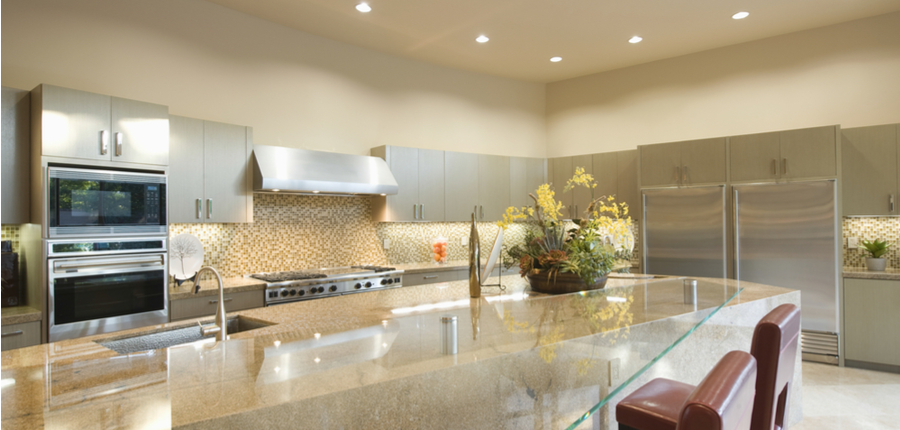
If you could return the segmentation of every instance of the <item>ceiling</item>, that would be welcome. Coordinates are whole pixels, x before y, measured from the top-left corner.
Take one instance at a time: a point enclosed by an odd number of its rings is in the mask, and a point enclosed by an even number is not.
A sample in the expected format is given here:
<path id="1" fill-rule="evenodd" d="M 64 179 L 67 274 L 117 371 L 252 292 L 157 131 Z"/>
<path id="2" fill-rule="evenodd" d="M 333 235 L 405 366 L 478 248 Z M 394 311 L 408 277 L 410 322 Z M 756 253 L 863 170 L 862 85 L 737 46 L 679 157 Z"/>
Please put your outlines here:
<path id="1" fill-rule="evenodd" d="M 900 10 L 900 1 L 896 0 L 366 0 L 372 11 L 363 14 L 354 8 L 361 0 L 208 0 L 214 3 L 298 30 L 385 53 L 460 69 L 532 82 L 552 82 L 778 35 L 887 13 Z M 730 18 L 738 11 L 751 12 L 743 21 Z M 475 38 L 483 34 L 491 39 L 486 44 L 476 43 Z M 628 40 L 635 35 L 643 37 L 642 43 L 630 44 Z M 563 60 L 554 64 L 548 60 L 555 55 Z"/>

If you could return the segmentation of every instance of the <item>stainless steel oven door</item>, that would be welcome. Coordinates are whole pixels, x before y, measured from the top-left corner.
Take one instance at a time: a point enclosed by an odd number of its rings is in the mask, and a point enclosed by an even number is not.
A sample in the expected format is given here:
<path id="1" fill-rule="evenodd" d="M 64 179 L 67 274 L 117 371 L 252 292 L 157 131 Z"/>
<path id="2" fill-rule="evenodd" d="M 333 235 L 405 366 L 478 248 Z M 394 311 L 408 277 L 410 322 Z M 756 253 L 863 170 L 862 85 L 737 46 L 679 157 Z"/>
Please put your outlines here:
<path id="1" fill-rule="evenodd" d="M 164 323 L 168 321 L 168 290 L 167 253 L 142 253 L 129 255 L 115 256 L 49 259 L 48 264 L 49 294 L 49 338 L 50 342 Z"/>

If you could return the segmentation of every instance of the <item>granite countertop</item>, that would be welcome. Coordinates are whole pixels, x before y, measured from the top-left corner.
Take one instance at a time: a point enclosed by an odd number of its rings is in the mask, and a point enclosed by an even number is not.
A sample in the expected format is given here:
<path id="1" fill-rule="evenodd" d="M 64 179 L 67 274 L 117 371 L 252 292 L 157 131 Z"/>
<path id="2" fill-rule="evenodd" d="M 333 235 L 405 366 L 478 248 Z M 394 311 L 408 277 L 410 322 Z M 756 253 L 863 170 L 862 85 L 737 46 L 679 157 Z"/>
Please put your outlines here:
<path id="1" fill-rule="evenodd" d="M 42 319 L 42 312 L 34 308 L 26 306 L 18 306 L 14 307 L 10 307 L 0 308 L 0 316 L 2 316 L 2 325 L 17 324 L 43 320 Z"/>
<path id="2" fill-rule="evenodd" d="M 187 299 L 195 297 L 214 296 L 218 294 L 218 285 L 215 279 L 205 279 L 200 282 L 200 291 L 196 294 L 193 293 L 194 284 L 191 282 L 186 282 L 177 287 L 174 283 L 169 285 L 169 300 L 178 300 Z M 225 293 L 234 293 L 246 291 L 264 290 L 266 282 L 258 279 L 246 277 L 232 277 L 223 279 L 223 284 Z"/>
<path id="3" fill-rule="evenodd" d="M 231 334 L 228 342 L 191 344 L 121 356 L 93 341 L 193 326 L 201 319 L 70 340 L 2 352 L 2 377 L 16 382 L 2 387 L 3 428 L 72 427 L 112 427 L 259 428 L 285 426 L 296 428 L 351 427 L 370 426 L 374 428 L 429 427 L 435 413 L 450 414 L 460 428 L 491 426 L 504 419 L 497 406 L 480 401 L 447 411 L 447 391 L 456 387 L 491 400 L 498 395 L 480 392 L 485 377 L 516 391 L 545 390 L 545 383 L 529 382 L 533 378 L 551 378 L 555 386 L 565 379 L 576 386 L 559 388 L 559 393 L 573 393 L 578 384 L 595 384 L 608 364 L 590 365 L 594 353 L 611 354 L 628 345 L 637 355 L 624 356 L 622 366 L 640 366 L 691 325 L 740 288 L 745 289 L 727 306 L 745 306 L 782 297 L 800 297 L 794 290 L 730 280 L 700 278 L 698 305 L 684 304 L 681 279 L 610 279 L 603 290 L 556 296 L 535 293 L 520 277 L 504 277 L 505 292 L 493 287 L 485 288 L 480 299 L 470 299 L 467 281 L 396 288 L 248 310 L 229 314 L 274 324 L 267 327 Z M 459 354 L 440 354 L 440 315 L 458 315 Z M 581 412 L 554 415 L 554 423 L 569 420 Z M 531 410 L 534 399 L 521 398 L 523 410 Z M 589 378 L 578 377 L 572 366 L 591 372 Z M 556 359 L 561 364 L 548 367 L 540 364 Z M 596 402 L 596 386 L 586 400 Z M 422 397 L 438 391 L 436 399 Z"/>
<path id="4" fill-rule="evenodd" d="M 882 280 L 900 280 L 900 269 L 894 268 L 888 268 L 884 271 L 875 272 L 873 271 L 869 271 L 864 267 L 843 267 L 843 277 L 846 278 L 871 279 Z"/>

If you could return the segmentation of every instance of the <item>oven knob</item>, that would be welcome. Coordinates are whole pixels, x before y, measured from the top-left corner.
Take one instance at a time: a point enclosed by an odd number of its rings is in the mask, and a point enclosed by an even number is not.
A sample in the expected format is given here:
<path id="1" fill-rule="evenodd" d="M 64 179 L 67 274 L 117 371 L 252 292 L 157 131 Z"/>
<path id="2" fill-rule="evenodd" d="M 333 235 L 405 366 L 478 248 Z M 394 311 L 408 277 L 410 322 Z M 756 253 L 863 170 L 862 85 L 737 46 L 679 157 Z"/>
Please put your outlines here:
<path id="1" fill-rule="evenodd" d="M 318 293 L 320 293 L 324 292 L 324 287 L 318 287 Z"/>
<path id="2" fill-rule="evenodd" d="M 331 292 L 335 292 L 337 290 L 337 286 L 335 285 L 333 285 L 329 287 L 329 291 Z"/>
<path id="3" fill-rule="evenodd" d="M 354 287 L 356 289 L 361 289 L 362 287 L 361 283 L 356 283 Z"/>
<path id="4" fill-rule="evenodd" d="M 388 284 L 388 280 L 386 279 L 382 279 L 380 283 L 382 284 L 380 285 L 386 285 Z"/>
<path id="5" fill-rule="evenodd" d="M 391 278 L 387 279 L 387 284 L 393 284 L 393 279 L 389 279 Z"/>
<path id="6" fill-rule="evenodd" d="M 281 296 L 284 297 L 286 297 L 288 295 L 288 291 L 286 290 L 282 290 L 281 292 Z"/>
<path id="7" fill-rule="evenodd" d="M 312 294 L 316 293 L 317 289 L 314 287 L 312 288 L 310 288 L 309 293 Z"/>
<path id="8" fill-rule="evenodd" d="M 297 291 L 296 293 L 296 290 L 292 289 L 289 294 L 292 296 L 296 295 Z"/>
<path id="9" fill-rule="evenodd" d="M 298 291 L 298 296 L 301 296 L 305 295 L 305 291 L 301 289 L 301 290 Z"/>
<path id="10" fill-rule="evenodd" d="M 370 282 L 366 282 L 365 286 L 366 288 L 370 288 L 373 284 Z"/>

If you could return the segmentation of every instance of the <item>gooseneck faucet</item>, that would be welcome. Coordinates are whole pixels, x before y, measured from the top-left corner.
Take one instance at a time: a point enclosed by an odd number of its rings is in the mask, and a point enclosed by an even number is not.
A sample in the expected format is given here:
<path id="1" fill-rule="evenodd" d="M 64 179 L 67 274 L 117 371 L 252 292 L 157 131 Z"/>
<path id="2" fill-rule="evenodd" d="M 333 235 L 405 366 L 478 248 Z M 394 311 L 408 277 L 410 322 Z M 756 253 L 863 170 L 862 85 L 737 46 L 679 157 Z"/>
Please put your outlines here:
<path id="1" fill-rule="evenodd" d="M 226 314 L 224 304 L 224 287 L 222 277 L 215 268 L 208 266 L 204 266 L 195 274 L 195 283 L 194 294 L 198 293 L 200 289 L 200 278 L 203 273 L 207 271 L 211 272 L 215 276 L 218 283 L 218 304 L 215 319 L 215 325 L 205 327 L 199 323 L 202 336 L 214 333 L 216 334 L 216 341 L 222 341 L 227 339 L 227 325 Z"/>

